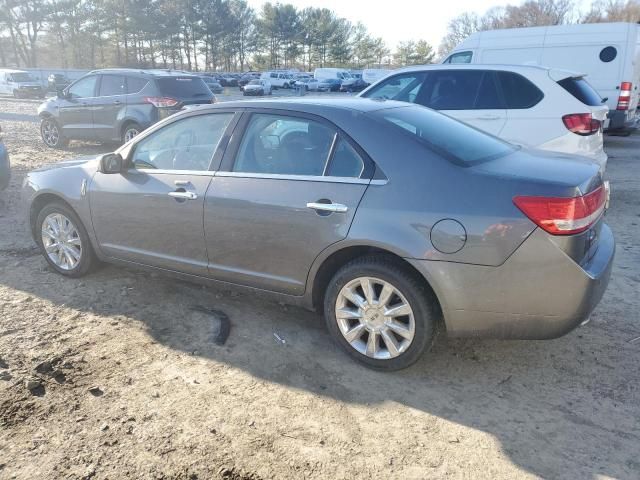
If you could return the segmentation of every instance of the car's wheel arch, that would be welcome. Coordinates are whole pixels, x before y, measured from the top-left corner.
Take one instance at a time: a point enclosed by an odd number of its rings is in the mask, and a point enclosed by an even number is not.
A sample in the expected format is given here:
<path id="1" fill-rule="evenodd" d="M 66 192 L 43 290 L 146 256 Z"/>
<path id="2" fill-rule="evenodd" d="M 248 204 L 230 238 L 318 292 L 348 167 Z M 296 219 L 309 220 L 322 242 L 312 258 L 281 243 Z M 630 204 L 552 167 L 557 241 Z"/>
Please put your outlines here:
<path id="1" fill-rule="evenodd" d="M 357 258 L 374 255 L 383 256 L 408 273 L 414 276 L 425 286 L 436 303 L 437 311 L 442 312 L 438 292 L 437 285 L 432 278 L 427 278 L 421 273 L 408 261 L 392 248 L 363 244 L 349 244 L 327 249 L 317 258 L 312 267 L 307 282 L 308 302 L 315 311 L 322 313 L 325 293 L 329 283 L 339 269 L 343 266 Z"/>

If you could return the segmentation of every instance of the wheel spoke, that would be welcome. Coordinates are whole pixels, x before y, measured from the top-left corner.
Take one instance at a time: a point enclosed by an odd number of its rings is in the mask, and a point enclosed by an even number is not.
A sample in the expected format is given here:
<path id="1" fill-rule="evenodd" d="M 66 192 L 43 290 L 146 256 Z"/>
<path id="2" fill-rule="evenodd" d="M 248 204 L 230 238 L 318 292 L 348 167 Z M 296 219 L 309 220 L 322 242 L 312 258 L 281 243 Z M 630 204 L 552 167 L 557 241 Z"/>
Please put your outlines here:
<path id="1" fill-rule="evenodd" d="M 362 318 L 362 315 L 360 311 L 347 308 L 343 308 L 336 311 L 336 315 L 338 319 L 358 319 Z"/>
<path id="2" fill-rule="evenodd" d="M 409 315 L 412 313 L 409 305 L 404 303 L 401 304 L 385 310 L 385 316 L 390 317 L 395 317 Z"/>
<path id="3" fill-rule="evenodd" d="M 65 258 L 68 265 L 72 268 L 74 267 L 76 262 L 75 260 L 71 254 L 69 250 L 70 249 L 65 249 L 64 252 Z"/>
<path id="4" fill-rule="evenodd" d="M 365 303 L 365 299 L 363 298 L 354 291 L 351 289 L 345 289 L 345 291 L 343 291 L 343 296 L 345 297 L 355 305 L 360 308 L 362 308 L 363 307 Z"/>
<path id="5" fill-rule="evenodd" d="M 385 283 L 378 299 L 378 304 L 384 306 L 386 306 L 388 302 L 393 294 L 394 290 L 393 289 L 389 284 Z"/>
<path id="6" fill-rule="evenodd" d="M 366 301 L 369 305 L 373 305 L 374 303 L 375 291 L 374 293 L 373 282 L 368 278 L 363 278 L 360 282 L 361 287 L 365 296 Z"/>
<path id="7" fill-rule="evenodd" d="M 44 247 L 47 252 L 53 252 L 59 249 L 60 247 L 59 243 L 53 243 Z"/>
<path id="8" fill-rule="evenodd" d="M 366 347 L 366 355 L 373 358 L 376 356 L 378 349 L 378 333 L 373 331 L 369 331 L 369 335 Z"/>
<path id="9" fill-rule="evenodd" d="M 412 339 L 413 333 L 411 329 L 406 326 L 401 324 L 393 320 L 385 324 L 387 327 L 397 334 L 406 339 Z"/>
<path id="10" fill-rule="evenodd" d="M 57 223 L 54 219 L 54 217 L 48 217 L 46 221 L 50 229 L 54 235 L 58 236 L 60 232 L 59 231 Z"/>
<path id="11" fill-rule="evenodd" d="M 397 356 L 400 352 L 399 351 L 399 347 L 392 333 L 387 329 L 381 330 L 381 335 L 386 347 L 389 352 L 389 354 L 393 357 Z"/>
<path id="12" fill-rule="evenodd" d="M 65 251 L 69 254 L 70 254 L 74 261 L 74 262 L 80 259 L 80 252 L 73 248 L 67 246 L 65 249 Z"/>
<path id="13" fill-rule="evenodd" d="M 365 328 L 364 324 L 359 324 L 354 327 L 346 332 L 343 333 L 344 336 L 346 340 L 350 343 L 351 343 L 358 339 L 363 333 Z"/>
<path id="14" fill-rule="evenodd" d="M 79 237 L 74 237 L 76 238 L 72 238 L 67 241 L 68 244 L 71 245 L 80 247 L 81 245 L 81 241 Z"/>
<path id="15" fill-rule="evenodd" d="M 42 229 L 42 234 L 45 235 L 52 240 L 57 241 L 57 237 L 51 232 L 48 229 L 44 228 L 46 229 Z"/>

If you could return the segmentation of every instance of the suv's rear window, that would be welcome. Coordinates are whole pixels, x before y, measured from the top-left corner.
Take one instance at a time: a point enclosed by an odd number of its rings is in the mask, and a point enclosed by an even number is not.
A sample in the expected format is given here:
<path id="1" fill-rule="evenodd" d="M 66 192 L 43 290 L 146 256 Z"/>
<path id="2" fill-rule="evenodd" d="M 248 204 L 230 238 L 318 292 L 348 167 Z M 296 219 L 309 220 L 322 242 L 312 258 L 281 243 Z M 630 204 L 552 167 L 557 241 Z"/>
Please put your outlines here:
<path id="1" fill-rule="evenodd" d="M 558 82 L 559 85 L 581 102 L 589 106 L 599 106 L 603 104 L 602 99 L 588 82 L 582 78 L 568 77 Z"/>
<path id="2" fill-rule="evenodd" d="M 429 146 L 434 151 L 442 155 L 457 164 L 470 165 L 509 154 L 514 151 L 516 147 L 497 138 L 480 131 L 440 113 L 418 106 L 405 107 L 377 110 L 373 114 L 401 128 Z"/>
<path id="3" fill-rule="evenodd" d="M 162 96 L 183 98 L 204 97 L 211 97 L 212 94 L 202 79 L 197 77 L 161 77 L 156 79 L 157 84 Z"/>

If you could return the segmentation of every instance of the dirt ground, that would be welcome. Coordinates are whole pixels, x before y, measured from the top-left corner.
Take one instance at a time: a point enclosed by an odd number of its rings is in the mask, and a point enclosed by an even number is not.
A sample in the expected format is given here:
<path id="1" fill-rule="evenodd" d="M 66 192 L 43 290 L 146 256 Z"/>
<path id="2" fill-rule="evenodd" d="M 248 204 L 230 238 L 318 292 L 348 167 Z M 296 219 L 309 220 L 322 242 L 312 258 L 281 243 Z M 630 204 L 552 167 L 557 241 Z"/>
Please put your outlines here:
<path id="1" fill-rule="evenodd" d="M 640 136 L 607 138 L 612 198 L 608 219 L 619 244 L 611 284 L 588 325 L 552 342 L 438 339 L 433 350 L 408 370 L 389 374 L 372 372 L 352 362 L 332 343 L 320 316 L 225 289 L 205 288 L 149 274 L 108 266 L 80 280 L 65 279 L 49 270 L 28 235 L 18 196 L 24 172 L 41 164 L 108 149 L 103 146 L 72 143 L 66 151 L 53 151 L 42 146 L 35 122 L 16 120 L 35 113 L 36 103 L 0 100 L 0 121 L 13 164 L 12 185 L 0 198 L 0 478 L 43 479 L 228 479 L 291 478 L 328 479 L 492 478 L 639 479 L 640 471 Z M 231 333 L 224 347 L 213 344 L 218 318 L 193 309 L 203 307 L 224 312 L 231 320 Z"/>

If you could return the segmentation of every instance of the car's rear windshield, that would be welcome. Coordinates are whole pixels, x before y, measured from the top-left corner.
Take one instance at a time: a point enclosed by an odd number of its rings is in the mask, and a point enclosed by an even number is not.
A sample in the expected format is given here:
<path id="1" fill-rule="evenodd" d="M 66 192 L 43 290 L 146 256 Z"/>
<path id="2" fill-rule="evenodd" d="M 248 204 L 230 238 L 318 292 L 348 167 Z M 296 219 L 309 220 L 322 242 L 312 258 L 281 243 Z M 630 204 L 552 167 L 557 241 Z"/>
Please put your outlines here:
<path id="1" fill-rule="evenodd" d="M 424 143 L 432 150 L 459 165 L 468 166 L 506 155 L 516 150 L 515 146 L 435 111 L 422 106 L 409 106 L 377 110 L 373 114 L 411 134 L 415 138 Z"/>
<path id="2" fill-rule="evenodd" d="M 589 106 L 599 106 L 603 104 L 602 99 L 591 85 L 583 78 L 568 77 L 558 82 L 559 85 L 581 102 Z"/>
<path id="3" fill-rule="evenodd" d="M 202 79 L 197 77 L 179 77 L 160 77 L 156 79 L 157 84 L 162 96 L 183 98 L 206 97 L 210 97 L 212 94 Z"/>

